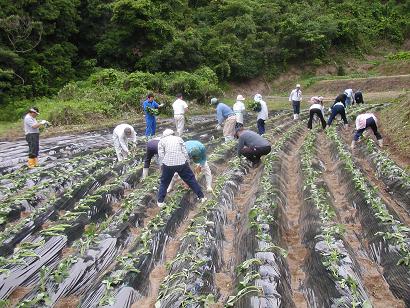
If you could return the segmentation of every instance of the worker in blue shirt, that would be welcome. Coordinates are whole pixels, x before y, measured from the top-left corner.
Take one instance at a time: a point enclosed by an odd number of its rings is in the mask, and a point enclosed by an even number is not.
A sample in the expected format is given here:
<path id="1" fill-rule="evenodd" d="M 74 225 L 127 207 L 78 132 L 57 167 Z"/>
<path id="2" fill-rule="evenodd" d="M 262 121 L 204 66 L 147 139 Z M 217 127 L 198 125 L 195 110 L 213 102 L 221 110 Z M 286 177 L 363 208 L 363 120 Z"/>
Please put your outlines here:
<path id="1" fill-rule="evenodd" d="M 235 114 L 231 108 L 225 104 L 220 102 L 219 102 L 217 98 L 212 98 L 211 100 L 211 104 L 216 106 L 216 113 L 218 124 L 216 128 L 219 130 L 222 126 L 223 122 L 225 122 L 223 128 L 223 135 L 225 139 L 225 141 L 234 140 L 236 122 L 236 118 Z"/>
<path id="2" fill-rule="evenodd" d="M 197 165 L 194 169 L 196 176 L 203 172 L 206 182 L 207 192 L 213 192 L 212 185 L 212 174 L 209 165 L 207 161 L 206 152 L 206 147 L 199 141 L 195 140 L 185 141 L 185 146 L 189 156 L 190 160 Z M 176 181 L 176 179 L 179 177 L 175 176 L 174 177 L 167 189 L 168 192 L 172 190 Z"/>
<path id="3" fill-rule="evenodd" d="M 149 139 L 153 136 L 155 135 L 156 127 L 156 119 L 155 115 L 156 111 L 154 110 L 158 110 L 158 108 L 162 106 L 162 104 L 158 104 L 154 99 L 154 95 L 150 93 L 151 94 L 148 94 L 147 98 L 148 99 L 143 102 L 143 109 L 145 114 L 146 126 L 145 136 Z"/>

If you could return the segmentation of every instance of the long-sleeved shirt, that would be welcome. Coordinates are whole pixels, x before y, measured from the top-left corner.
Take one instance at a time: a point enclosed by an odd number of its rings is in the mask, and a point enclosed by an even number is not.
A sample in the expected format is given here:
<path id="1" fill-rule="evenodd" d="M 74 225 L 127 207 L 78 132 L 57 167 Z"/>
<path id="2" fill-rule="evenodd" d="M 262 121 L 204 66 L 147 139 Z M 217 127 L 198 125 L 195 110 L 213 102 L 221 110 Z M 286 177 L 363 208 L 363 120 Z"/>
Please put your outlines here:
<path id="1" fill-rule="evenodd" d="M 236 101 L 236 103 L 234 104 L 232 109 L 235 114 L 236 118 L 236 122 L 239 123 L 243 124 L 244 119 L 245 106 L 243 102 L 241 101 Z"/>
<path id="2" fill-rule="evenodd" d="M 324 106 L 320 104 L 314 103 L 316 104 L 312 104 L 309 110 L 316 109 L 317 109 L 321 110 L 323 117 L 324 115 Z"/>
<path id="3" fill-rule="evenodd" d="M 356 121 L 356 130 L 363 129 L 366 127 L 366 120 L 372 117 L 377 124 L 377 119 L 375 115 L 372 113 L 364 113 L 366 114 L 361 114 L 357 116 Z"/>
<path id="4" fill-rule="evenodd" d="M 270 144 L 266 139 L 262 137 L 258 134 L 252 131 L 248 130 L 244 130 L 238 139 L 238 153 L 239 155 L 243 147 L 257 148 L 260 147 L 270 146 Z"/>
<path id="5" fill-rule="evenodd" d="M 358 91 L 356 93 L 355 91 L 354 97 L 355 101 L 357 104 L 364 103 L 363 98 L 362 92 Z"/>
<path id="6" fill-rule="evenodd" d="M 293 89 L 290 94 L 289 99 L 290 103 L 292 101 L 300 101 L 298 102 L 302 101 L 302 91 L 299 89 Z"/>
<path id="7" fill-rule="evenodd" d="M 158 154 L 160 162 L 167 166 L 176 166 L 185 164 L 189 160 L 189 156 L 184 143 L 183 139 L 177 136 L 172 135 L 163 138 L 159 141 L 158 146 Z"/>
<path id="8" fill-rule="evenodd" d="M 217 120 L 219 125 L 221 125 L 225 119 L 226 119 L 230 116 L 234 115 L 234 113 L 232 109 L 230 107 L 223 103 L 219 103 L 216 108 L 217 116 Z"/>
<path id="9" fill-rule="evenodd" d="M 26 135 L 30 133 L 39 133 L 39 128 L 33 128 L 33 124 L 34 125 L 38 123 L 36 119 L 32 117 L 28 112 L 24 118 L 24 130 Z"/>
<path id="10" fill-rule="evenodd" d="M 194 162 L 204 166 L 207 160 L 206 157 L 206 149 L 204 145 L 200 142 L 196 140 L 185 141 L 185 146 L 187 150 L 189 156 Z"/>
<path id="11" fill-rule="evenodd" d="M 344 92 L 344 94 L 347 94 L 345 95 L 353 100 L 354 98 L 353 90 L 351 89 L 346 89 Z"/>
<path id="12" fill-rule="evenodd" d="M 268 118 L 268 110 L 266 102 L 265 103 L 262 99 L 260 102 L 261 106 L 261 110 L 259 113 L 258 111 L 257 120 L 261 119 L 263 120 L 267 120 Z"/>
<path id="13" fill-rule="evenodd" d="M 136 134 L 134 129 L 131 125 L 127 124 L 121 124 L 117 126 L 116 126 L 113 132 L 113 136 L 114 138 L 118 138 L 120 146 L 124 151 L 128 152 L 128 139 L 129 139 L 135 143 L 136 141 Z M 124 131 L 126 127 L 131 129 L 131 134 L 128 138 Z"/>
<path id="14" fill-rule="evenodd" d="M 150 117 L 155 118 L 155 116 L 149 113 L 148 112 L 147 107 L 149 107 L 153 109 L 158 109 L 159 107 L 158 103 L 155 101 L 154 100 L 151 102 L 148 100 L 147 100 L 143 102 L 143 109 L 146 116 L 146 117 Z"/>

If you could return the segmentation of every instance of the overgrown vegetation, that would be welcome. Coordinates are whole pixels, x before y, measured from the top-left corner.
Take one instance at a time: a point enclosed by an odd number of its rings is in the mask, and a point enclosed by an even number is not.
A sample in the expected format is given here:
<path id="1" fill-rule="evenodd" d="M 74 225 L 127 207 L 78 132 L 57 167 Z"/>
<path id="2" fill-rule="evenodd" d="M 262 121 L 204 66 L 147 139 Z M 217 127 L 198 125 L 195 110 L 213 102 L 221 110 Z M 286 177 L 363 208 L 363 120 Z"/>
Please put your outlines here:
<path id="1" fill-rule="evenodd" d="M 322 0 L 315 1 L 263 0 L 117 0 L 98 1 L 94 0 L 36 0 L 31 1 L 5 1 L 0 6 L 0 75 L 1 99 L 5 101 L 55 94 L 71 80 L 87 78 L 97 67 L 114 68 L 128 71 L 159 72 L 194 71 L 205 65 L 218 76 L 219 80 L 240 80 L 252 78 L 262 73 L 274 74 L 291 62 L 309 61 L 320 64 L 332 47 L 362 53 L 382 40 L 401 43 L 409 33 L 410 5 L 408 1 Z M 187 73 L 175 73 L 180 80 L 190 82 Z M 128 94 L 138 93 L 142 85 L 138 84 Z"/>

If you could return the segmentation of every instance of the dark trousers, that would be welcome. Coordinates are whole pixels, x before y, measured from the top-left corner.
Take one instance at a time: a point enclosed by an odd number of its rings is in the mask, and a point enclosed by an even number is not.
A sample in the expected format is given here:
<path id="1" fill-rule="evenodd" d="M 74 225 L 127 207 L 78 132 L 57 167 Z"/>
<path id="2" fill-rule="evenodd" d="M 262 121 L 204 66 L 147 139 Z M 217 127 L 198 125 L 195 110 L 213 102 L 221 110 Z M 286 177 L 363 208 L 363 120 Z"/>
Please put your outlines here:
<path id="1" fill-rule="evenodd" d="M 265 133 L 265 120 L 262 119 L 258 119 L 257 122 L 258 134 L 261 135 Z"/>
<path id="2" fill-rule="evenodd" d="M 293 111 L 294 114 L 300 114 L 300 101 L 292 101 Z"/>
<path id="3" fill-rule="evenodd" d="M 181 165 L 174 166 L 170 166 L 162 165 L 162 172 L 160 180 L 160 186 L 158 194 L 158 202 L 162 203 L 165 198 L 167 193 L 167 189 L 175 173 L 177 173 L 186 184 L 194 191 L 198 198 L 203 198 L 204 196 L 201 188 L 196 180 L 195 176 L 192 171 L 187 161 L 185 164 Z"/>
<path id="4" fill-rule="evenodd" d="M 365 130 L 370 127 L 375 135 L 377 140 L 383 139 L 380 133 L 378 131 L 377 125 L 373 117 L 366 119 L 366 127 L 362 129 L 357 130 L 354 136 L 354 140 L 357 141 L 359 140 Z"/>
<path id="5" fill-rule="evenodd" d="M 263 147 L 245 147 L 240 150 L 240 154 L 247 158 L 249 160 L 254 163 L 258 163 L 260 160 L 261 156 L 269 154 L 271 150 L 271 146 L 265 146 Z"/>
<path id="6" fill-rule="evenodd" d="M 326 127 L 326 121 L 325 121 L 321 110 L 319 109 L 311 109 L 310 111 L 310 115 L 307 127 L 310 129 L 312 129 L 312 124 L 315 113 L 319 118 L 322 124 L 323 129 L 327 128 Z"/>
<path id="7" fill-rule="evenodd" d="M 153 157 L 157 154 L 157 150 L 153 150 L 153 149 L 148 148 L 147 147 L 146 152 L 144 159 L 144 168 L 149 168 L 150 166 L 151 161 Z"/>
<path id="8" fill-rule="evenodd" d="M 343 106 L 337 105 L 338 106 L 333 106 L 331 115 L 330 116 L 328 120 L 327 125 L 330 126 L 336 116 L 336 115 L 340 114 L 342 119 L 344 123 L 344 124 L 348 124 L 348 122 L 346 116 L 345 109 Z"/>
<path id="9" fill-rule="evenodd" d="M 28 133 L 30 134 L 26 134 L 26 140 L 28 144 L 29 150 L 28 157 L 31 158 L 37 158 L 39 154 L 39 133 Z"/>

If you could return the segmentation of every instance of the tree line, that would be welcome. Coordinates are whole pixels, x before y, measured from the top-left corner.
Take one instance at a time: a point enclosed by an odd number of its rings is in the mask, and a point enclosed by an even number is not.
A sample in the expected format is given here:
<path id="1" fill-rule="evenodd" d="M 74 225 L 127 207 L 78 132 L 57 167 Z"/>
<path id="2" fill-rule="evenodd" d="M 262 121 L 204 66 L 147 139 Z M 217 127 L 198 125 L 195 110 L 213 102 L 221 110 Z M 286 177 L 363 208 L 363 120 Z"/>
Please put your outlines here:
<path id="1" fill-rule="evenodd" d="M 275 74 L 291 63 L 306 62 L 320 63 L 333 47 L 345 52 L 363 53 L 377 45 L 381 40 L 399 44 L 408 36 L 410 28 L 410 1 L 352 0 L 305 0 L 299 1 L 281 0 L 16 0 L 0 2 L 0 100 L 4 103 L 11 100 L 53 95 L 70 81 L 86 79 L 99 68 L 111 68 L 130 73 L 137 71 L 156 73 L 160 72 L 169 73 L 179 71 L 193 72 L 203 67 L 211 69 L 219 81 L 246 80 L 261 74 Z"/>

